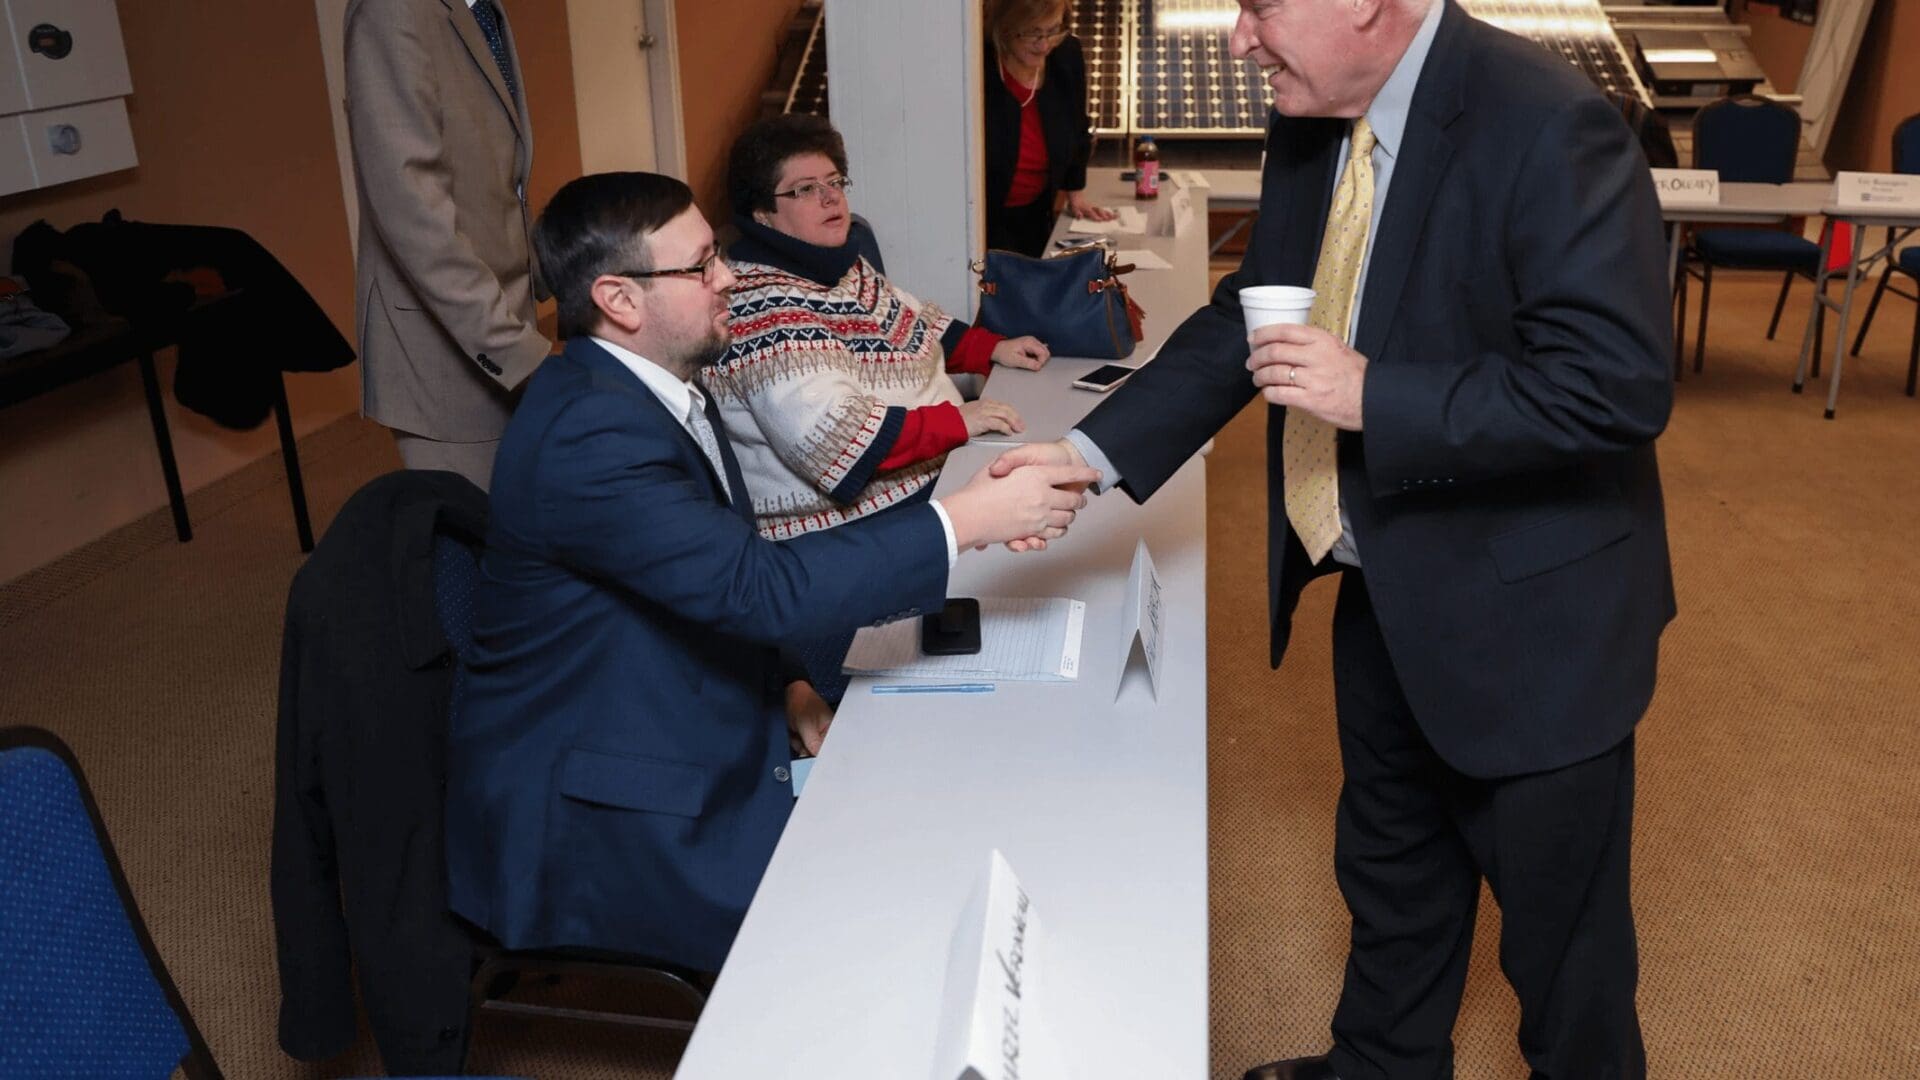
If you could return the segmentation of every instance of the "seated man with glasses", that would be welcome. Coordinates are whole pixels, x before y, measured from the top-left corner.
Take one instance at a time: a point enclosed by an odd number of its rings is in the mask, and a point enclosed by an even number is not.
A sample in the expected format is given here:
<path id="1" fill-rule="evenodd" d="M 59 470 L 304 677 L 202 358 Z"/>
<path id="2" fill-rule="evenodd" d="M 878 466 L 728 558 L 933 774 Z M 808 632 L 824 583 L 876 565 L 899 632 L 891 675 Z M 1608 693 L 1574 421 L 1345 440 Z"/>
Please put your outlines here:
<path id="1" fill-rule="evenodd" d="M 956 551 L 1017 538 L 1061 536 L 1085 496 L 1058 488 L 1098 477 L 1089 469 L 1037 470 L 994 480 L 983 474 L 951 496 L 878 520 L 777 545 L 753 529 L 749 485 L 698 379 L 729 343 L 727 294 L 735 282 L 685 184 L 649 173 L 584 176 L 559 190 L 535 226 L 535 252 L 557 300 L 565 350 L 538 368 L 505 432 L 493 475 L 490 524 L 474 604 L 474 658 L 450 730 L 446 840 L 451 908 L 513 949 L 579 947 L 630 954 L 707 971 L 719 969 L 791 809 L 794 743 L 816 751 L 832 717 L 779 647 L 853 626 L 940 608 Z"/>
<path id="2" fill-rule="evenodd" d="M 752 494 L 756 526 L 770 539 L 786 539 L 830 528 L 925 499 L 950 450 L 985 432 L 1021 432 L 1023 424 L 1011 406 L 988 400 L 965 402 L 949 373 L 986 374 L 993 362 L 1035 370 L 1049 359 L 1045 345 L 1031 337 L 1008 339 L 955 319 L 887 280 L 872 231 L 851 212 L 845 143 L 823 117 L 781 114 L 753 124 L 732 147 L 727 184 L 741 238 L 728 249 L 738 280 L 731 302 L 733 342 L 707 378 Z M 852 631 L 801 648 L 814 683 L 829 700 L 837 701 L 846 681 L 839 671 Z"/>

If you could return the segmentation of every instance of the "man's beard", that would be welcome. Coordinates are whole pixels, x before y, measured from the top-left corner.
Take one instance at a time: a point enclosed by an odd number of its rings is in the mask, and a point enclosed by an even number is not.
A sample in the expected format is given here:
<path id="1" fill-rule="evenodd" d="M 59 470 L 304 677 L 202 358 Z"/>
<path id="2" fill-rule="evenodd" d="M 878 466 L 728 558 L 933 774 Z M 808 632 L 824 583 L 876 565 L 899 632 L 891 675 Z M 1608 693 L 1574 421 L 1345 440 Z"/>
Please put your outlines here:
<path id="1" fill-rule="evenodd" d="M 706 336 L 688 345 L 677 358 L 679 368 L 686 371 L 696 373 L 716 364 L 726 353 L 731 341 L 731 333 L 711 328 Z"/>

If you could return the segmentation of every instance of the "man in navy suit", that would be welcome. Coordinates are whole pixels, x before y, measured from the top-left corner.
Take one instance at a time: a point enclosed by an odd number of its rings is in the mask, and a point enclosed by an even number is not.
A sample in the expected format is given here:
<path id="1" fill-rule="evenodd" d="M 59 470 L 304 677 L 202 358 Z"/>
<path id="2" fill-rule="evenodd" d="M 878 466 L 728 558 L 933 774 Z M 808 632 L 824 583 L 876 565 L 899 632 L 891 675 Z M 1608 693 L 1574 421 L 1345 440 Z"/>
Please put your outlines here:
<path id="1" fill-rule="evenodd" d="M 940 607 L 956 551 L 1033 534 L 1057 538 L 1086 498 L 1075 490 L 1098 475 L 1083 467 L 1048 467 L 974 480 L 952 496 L 780 544 L 761 539 L 734 454 L 696 377 L 727 346 L 730 273 L 684 183 L 651 173 L 584 176 L 557 192 L 534 229 L 540 265 L 557 298 L 565 351 L 537 369 L 505 433 L 492 477 L 490 525 L 474 611 L 475 659 L 451 730 L 447 830 L 451 907 L 511 948 L 584 947 L 634 954 L 711 972 L 719 969 L 792 807 L 790 739 L 817 750 L 831 716 L 778 646 Z"/>
<path id="2" fill-rule="evenodd" d="M 1269 402 L 1271 662 L 1279 664 L 1301 588 L 1321 573 L 1341 573 L 1332 633 L 1343 785 L 1336 817 L 1336 875 L 1353 919 L 1350 952 L 1329 1055 L 1255 1067 L 1248 1080 L 1447 1078 L 1482 877 L 1502 906 L 1501 964 L 1521 1003 L 1520 1047 L 1538 1078 L 1644 1077 L 1646 1068 L 1635 1003 L 1637 952 L 1629 895 L 1634 729 L 1654 690 L 1658 636 L 1675 611 L 1654 442 L 1672 407 L 1664 356 L 1670 328 L 1658 209 L 1645 162 L 1618 114 L 1576 70 L 1539 46 L 1484 25 L 1441 0 L 1241 0 L 1232 51 L 1261 65 L 1275 94 L 1258 220 L 1245 261 L 1143 370 L 1063 441 L 1007 454 L 1002 463 L 1091 462 L 1136 499 L 1144 499 L 1258 393 Z M 1313 286 L 1311 325 L 1245 329 L 1238 291 L 1250 285 Z"/>

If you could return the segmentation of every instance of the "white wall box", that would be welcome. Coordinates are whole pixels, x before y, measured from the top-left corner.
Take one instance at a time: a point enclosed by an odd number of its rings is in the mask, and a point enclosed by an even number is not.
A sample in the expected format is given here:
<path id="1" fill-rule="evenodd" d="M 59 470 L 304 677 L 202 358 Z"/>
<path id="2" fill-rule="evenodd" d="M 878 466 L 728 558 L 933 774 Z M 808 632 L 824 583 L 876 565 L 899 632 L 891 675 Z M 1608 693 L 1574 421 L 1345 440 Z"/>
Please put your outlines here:
<path id="1" fill-rule="evenodd" d="M 25 146 L 24 160 L 0 160 L 0 194 L 23 189 L 21 171 L 26 170 L 24 187 L 42 187 L 132 167 L 137 164 L 124 97 L 133 91 L 115 0 L 0 0 L 5 25 L 0 27 L 0 147 Z"/>

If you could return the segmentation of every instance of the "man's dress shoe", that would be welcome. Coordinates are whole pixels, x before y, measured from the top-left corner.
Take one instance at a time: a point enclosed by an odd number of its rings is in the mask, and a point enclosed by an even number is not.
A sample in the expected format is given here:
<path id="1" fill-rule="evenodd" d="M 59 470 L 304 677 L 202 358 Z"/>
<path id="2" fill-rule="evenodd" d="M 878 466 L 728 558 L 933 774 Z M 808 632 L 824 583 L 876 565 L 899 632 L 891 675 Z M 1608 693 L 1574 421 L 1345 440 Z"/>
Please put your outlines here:
<path id="1" fill-rule="evenodd" d="M 1256 1067 L 1245 1072 L 1244 1080 L 1339 1080 L 1325 1055 L 1281 1060 Z"/>

